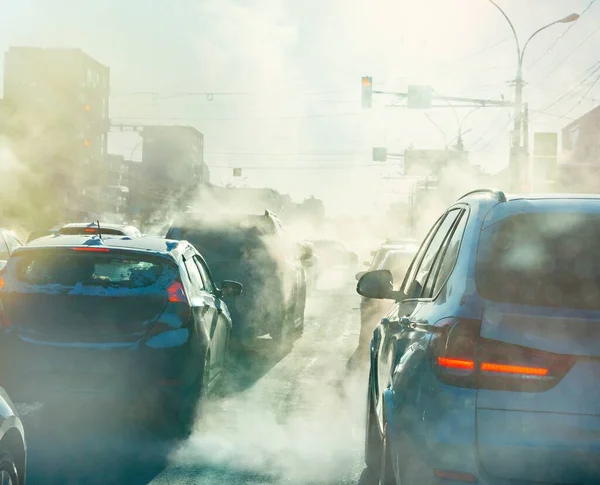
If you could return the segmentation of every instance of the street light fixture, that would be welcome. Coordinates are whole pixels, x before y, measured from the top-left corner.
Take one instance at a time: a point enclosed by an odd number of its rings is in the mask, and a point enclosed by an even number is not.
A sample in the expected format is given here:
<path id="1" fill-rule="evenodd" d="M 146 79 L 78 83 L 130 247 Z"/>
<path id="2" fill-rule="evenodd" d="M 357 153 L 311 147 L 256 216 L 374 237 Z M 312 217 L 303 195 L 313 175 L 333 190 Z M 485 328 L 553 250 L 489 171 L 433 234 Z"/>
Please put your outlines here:
<path id="1" fill-rule="evenodd" d="M 573 13 L 540 28 L 533 33 L 527 40 L 521 50 L 518 36 L 513 24 L 508 16 L 494 0 L 487 0 L 497 8 L 507 21 L 511 29 L 515 39 L 517 51 L 517 72 L 515 80 L 514 115 L 514 125 L 512 135 L 510 163 L 509 166 L 510 170 L 511 190 L 520 190 L 520 185 L 521 179 L 520 175 L 521 149 L 522 113 L 522 102 L 523 80 L 522 71 L 524 54 L 529 43 L 539 33 L 554 25 L 574 22 L 581 16 L 577 13 Z"/>

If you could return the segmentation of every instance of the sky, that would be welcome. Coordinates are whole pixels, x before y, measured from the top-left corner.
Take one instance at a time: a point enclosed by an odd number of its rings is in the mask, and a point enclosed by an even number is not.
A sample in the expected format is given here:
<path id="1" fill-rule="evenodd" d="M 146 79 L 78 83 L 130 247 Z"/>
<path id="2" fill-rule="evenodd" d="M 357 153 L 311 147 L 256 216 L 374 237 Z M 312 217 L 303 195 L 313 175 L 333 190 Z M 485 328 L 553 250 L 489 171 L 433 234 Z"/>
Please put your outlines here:
<path id="1" fill-rule="evenodd" d="M 430 85 L 438 95 L 512 100 L 517 48 L 508 23 L 488 0 L 159 0 L 0 0 L 0 47 L 4 52 L 12 45 L 79 48 L 111 68 L 111 118 L 114 124 L 191 124 L 205 134 L 205 156 L 213 183 L 273 187 L 299 200 L 314 194 L 335 210 L 353 210 L 386 198 L 399 197 L 407 187 L 393 176 L 398 172 L 394 161 L 379 165 L 371 161 L 371 147 L 384 146 L 394 153 L 409 147 L 441 148 L 454 142 L 462 123 L 463 139 L 472 161 L 493 173 L 507 166 L 511 112 L 510 108 L 412 110 L 389 106 L 393 98 L 375 95 L 373 110 L 360 110 L 360 76 L 372 76 L 375 89 L 404 93 L 411 84 Z M 497 0 L 514 24 L 522 44 L 538 28 L 573 12 L 584 13 L 576 23 L 556 25 L 539 34 L 528 46 L 524 58 L 525 100 L 529 103 L 532 131 L 557 131 L 598 103 L 600 88 L 596 50 L 600 37 L 600 2 L 580 0 Z M 134 134 L 111 134 L 110 149 L 135 158 L 142 156 Z M 242 167 L 242 178 L 232 178 L 233 167 Z"/>

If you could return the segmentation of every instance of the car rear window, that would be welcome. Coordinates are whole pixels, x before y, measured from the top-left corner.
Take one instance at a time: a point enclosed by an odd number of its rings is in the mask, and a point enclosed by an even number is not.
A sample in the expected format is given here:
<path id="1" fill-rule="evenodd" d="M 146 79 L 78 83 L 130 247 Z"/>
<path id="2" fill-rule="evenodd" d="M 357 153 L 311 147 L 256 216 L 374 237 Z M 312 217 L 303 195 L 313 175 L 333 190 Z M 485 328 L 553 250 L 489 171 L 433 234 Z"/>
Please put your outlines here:
<path id="1" fill-rule="evenodd" d="M 224 227 L 207 229 L 195 228 L 181 228 L 180 239 L 188 241 L 195 246 L 198 251 L 206 258 L 209 264 L 223 259 L 230 260 L 238 260 L 256 251 L 264 250 L 265 246 L 261 234 L 257 229 L 251 228 L 236 228 Z"/>
<path id="2" fill-rule="evenodd" d="M 483 230 L 481 234 L 476 267 L 476 286 L 482 296 L 495 301 L 536 306 L 600 310 L 600 215 L 575 213 L 539 213 L 535 214 L 521 214 L 509 217 Z"/>
<path id="3" fill-rule="evenodd" d="M 63 250 L 57 251 L 41 250 L 24 252 L 15 258 L 11 274 L 17 282 L 27 285 L 58 285 L 66 287 L 74 287 L 80 285 L 137 289 L 160 285 L 163 278 L 169 271 L 164 263 L 158 258 L 148 258 L 143 255 L 133 255 L 116 252 L 77 252 L 73 250 Z"/>
<path id="4" fill-rule="evenodd" d="M 99 233 L 97 228 L 89 227 L 64 227 L 59 230 L 59 234 L 64 235 L 80 235 L 91 234 L 91 235 Z M 110 235 L 125 235 L 125 231 L 118 229 L 109 229 L 101 227 L 100 232 L 101 234 Z"/>

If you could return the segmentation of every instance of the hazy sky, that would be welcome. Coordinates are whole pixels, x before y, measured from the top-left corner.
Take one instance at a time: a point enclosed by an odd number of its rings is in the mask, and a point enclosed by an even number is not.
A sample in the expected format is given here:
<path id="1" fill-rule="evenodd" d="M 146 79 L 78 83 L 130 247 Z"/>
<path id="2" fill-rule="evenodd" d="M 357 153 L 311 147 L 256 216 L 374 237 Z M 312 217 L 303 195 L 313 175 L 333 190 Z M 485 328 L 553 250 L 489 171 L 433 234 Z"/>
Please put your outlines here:
<path id="1" fill-rule="evenodd" d="M 370 160 L 370 148 L 379 144 L 398 151 L 411 144 L 421 148 L 441 148 L 457 136 L 457 124 L 470 110 L 435 109 L 426 112 L 384 107 L 391 100 L 375 97 L 376 109 L 365 113 L 360 110 L 360 76 L 371 75 L 376 88 L 404 92 L 409 84 L 430 84 L 441 95 L 511 99 L 513 91 L 508 82 L 515 76 L 516 58 L 514 41 L 506 21 L 487 0 L 152 0 L 0 0 L 0 46 L 4 51 L 11 45 L 79 47 L 111 68 L 111 117 L 114 122 L 137 123 L 193 124 L 206 135 L 206 157 L 215 183 L 232 182 L 231 167 L 243 167 L 244 185 L 275 187 L 298 198 L 313 194 L 344 208 L 360 206 L 359 189 L 370 199 L 399 187 L 397 183 L 380 179 L 394 168 L 375 166 Z M 526 98 L 530 104 L 533 130 L 559 130 L 572 119 L 595 106 L 594 96 L 600 97 L 600 84 L 592 86 L 600 72 L 594 73 L 600 34 L 600 1 L 572 25 L 553 26 L 530 43 L 525 58 Z M 463 125 L 465 143 L 474 160 L 493 172 L 507 164 L 510 109 L 489 108 L 472 113 Z M 591 2 L 587 0 L 497 0 L 514 22 L 522 43 L 536 28 L 573 12 L 582 12 Z M 111 146 L 129 156 L 137 141 L 128 136 L 113 136 Z M 215 93 L 213 101 L 208 100 L 204 92 Z"/>

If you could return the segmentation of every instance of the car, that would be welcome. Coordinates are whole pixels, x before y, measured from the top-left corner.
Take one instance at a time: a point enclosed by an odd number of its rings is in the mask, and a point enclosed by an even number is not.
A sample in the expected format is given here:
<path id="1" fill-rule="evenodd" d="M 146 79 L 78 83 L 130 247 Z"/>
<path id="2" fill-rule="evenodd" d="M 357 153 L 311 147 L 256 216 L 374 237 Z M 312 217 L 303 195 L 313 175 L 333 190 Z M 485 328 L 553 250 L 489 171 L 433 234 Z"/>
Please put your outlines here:
<path id="1" fill-rule="evenodd" d="M 185 239 L 192 243 L 203 255 L 216 276 L 230 275 L 247 287 L 244 293 L 230 308 L 234 324 L 233 337 L 237 346 L 242 348 L 253 347 L 258 337 L 270 335 L 277 345 L 286 348 L 302 335 L 307 293 L 305 271 L 301 263 L 312 257 L 311 248 L 305 245 L 300 250 L 284 229 L 281 220 L 271 212 L 266 211 L 262 214 L 207 214 L 188 212 L 175 219 L 165 237 L 172 239 Z"/>
<path id="2" fill-rule="evenodd" d="M 364 261 L 362 265 L 366 267 L 366 270 L 358 272 L 356 275 L 357 282 L 366 271 L 377 269 L 383 261 L 389 251 L 411 251 L 416 252 L 419 246 L 419 242 L 414 239 L 406 238 L 404 239 L 388 239 L 383 242 L 378 249 L 371 252 L 372 259 L 369 261 Z"/>
<path id="3" fill-rule="evenodd" d="M 107 224 L 96 222 L 84 223 L 70 223 L 63 226 L 56 231 L 56 234 L 61 235 L 90 235 L 94 234 L 127 236 L 133 238 L 141 237 L 144 235 L 135 227 L 123 224 Z"/>
<path id="4" fill-rule="evenodd" d="M 16 407 L 4 389 L 0 387 L 0 483 L 8 485 L 25 485 L 26 481 L 27 457 L 27 447 L 24 429 Z"/>
<path id="5" fill-rule="evenodd" d="M 391 302 L 388 300 L 376 299 L 361 297 L 360 310 L 360 328 L 358 349 L 361 354 L 368 356 L 369 343 L 374 329 L 379 322 L 384 317 L 391 306 Z M 399 246 L 403 249 L 391 249 L 386 251 L 383 260 L 375 269 L 380 270 L 389 270 L 392 274 L 395 281 L 400 282 L 404 276 L 418 249 L 418 246 L 411 245 Z"/>
<path id="6" fill-rule="evenodd" d="M 232 322 L 224 297 L 234 297 L 242 292 L 241 283 L 226 280 L 217 286 L 203 257 L 187 241 L 172 241 L 161 238 L 100 237 L 73 235 L 41 238 L 15 251 L 0 276 L 0 303 L 2 307 L 0 345 L 1 383 L 16 402 L 42 402 L 52 408 L 67 401 L 84 402 L 90 400 L 142 407 L 158 420 L 183 432 L 190 427 L 197 401 L 217 388 L 226 374 Z"/>
<path id="7" fill-rule="evenodd" d="M 2 269 L 6 263 L 10 256 L 15 250 L 24 245 L 14 232 L 7 229 L 0 228 L 0 269 Z"/>
<path id="8" fill-rule="evenodd" d="M 340 242 L 336 240 L 326 239 L 315 239 L 313 240 L 308 240 L 313 246 L 315 251 L 319 258 L 320 266 L 324 269 L 335 268 L 339 267 L 347 269 L 348 268 L 354 268 L 358 263 L 358 257 L 356 253 L 350 250 Z"/>
<path id="9" fill-rule="evenodd" d="M 328 271 L 335 270 L 346 270 L 357 267 L 358 261 L 358 255 L 346 248 L 341 242 L 331 239 L 308 239 L 303 243 L 310 245 L 312 249 L 313 256 L 305 267 L 310 286 L 315 289 L 318 280 L 321 275 Z"/>
<path id="10" fill-rule="evenodd" d="M 393 300 L 393 306 L 373 332 L 370 349 L 365 448 L 366 476 L 380 484 L 429 485 L 444 483 L 514 484 L 553 483 L 600 484 L 600 442 L 593 433 L 600 428 L 600 260 L 597 242 L 600 238 L 600 196 L 577 195 L 506 195 L 501 191 L 481 190 L 466 194 L 444 212 L 425 237 L 401 285 L 396 290 L 390 270 L 369 271 L 358 281 L 357 290 L 363 297 Z"/>

